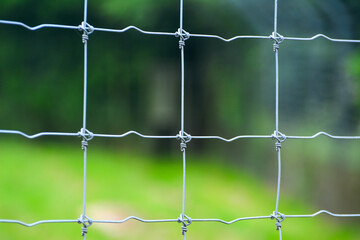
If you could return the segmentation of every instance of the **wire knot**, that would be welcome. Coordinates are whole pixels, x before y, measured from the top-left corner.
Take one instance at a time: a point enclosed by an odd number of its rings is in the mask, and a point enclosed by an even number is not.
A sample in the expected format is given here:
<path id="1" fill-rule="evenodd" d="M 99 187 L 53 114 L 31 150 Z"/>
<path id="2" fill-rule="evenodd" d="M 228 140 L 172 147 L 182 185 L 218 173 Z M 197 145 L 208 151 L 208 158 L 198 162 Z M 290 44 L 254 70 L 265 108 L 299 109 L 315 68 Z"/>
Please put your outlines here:
<path id="1" fill-rule="evenodd" d="M 277 151 L 279 151 L 281 149 L 282 145 L 280 142 L 276 142 L 275 145 L 276 152 Z"/>
<path id="2" fill-rule="evenodd" d="M 178 131 L 180 132 L 176 135 L 177 139 L 181 140 L 182 142 L 186 143 L 190 142 L 192 138 L 190 137 L 192 136 L 184 131 Z"/>
<path id="3" fill-rule="evenodd" d="M 187 226 L 188 226 L 192 223 L 192 219 L 184 214 L 181 214 L 179 218 L 178 219 L 178 223 L 182 223 L 181 229 L 182 233 L 183 236 L 187 231 Z"/>
<path id="4" fill-rule="evenodd" d="M 284 37 L 278 33 L 275 34 L 273 31 L 272 35 L 269 36 L 271 40 L 272 39 L 274 41 L 273 48 L 274 51 L 278 51 L 279 49 L 280 42 L 281 44 L 284 40 Z"/>
<path id="5" fill-rule="evenodd" d="M 183 131 L 180 131 L 179 134 L 176 135 L 177 139 L 181 140 L 180 147 L 181 151 L 185 151 L 186 147 L 187 147 L 187 143 L 191 141 L 191 135 Z"/>
<path id="6" fill-rule="evenodd" d="M 185 151 L 187 147 L 187 144 L 183 142 L 182 143 L 181 141 L 180 146 L 181 151 Z"/>
<path id="7" fill-rule="evenodd" d="M 82 217 L 81 215 L 79 219 L 78 217 L 78 223 L 83 225 L 81 229 L 82 231 L 82 236 L 85 236 L 87 233 L 87 228 L 91 226 L 93 222 L 94 221 L 90 218 L 84 215 L 82 215 Z"/>
<path id="8" fill-rule="evenodd" d="M 278 143 L 282 143 L 283 142 L 287 139 L 286 135 L 281 133 L 282 132 L 277 131 L 273 131 L 275 132 L 271 135 L 272 139 L 278 140 L 277 141 Z"/>
<path id="9" fill-rule="evenodd" d="M 88 34 L 83 33 L 82 38 L 82 42 L 84 43 L 88 41 L 89 39 L 89 38 Z"/>
<path id="10" fill-rule="evenodd" d="M 279 151 L 281 149 L 282 145 L 282 144 L 286 139 L 286 135 L 285 135 L 278 131 L 274 131 L 274 132 L 271 136 L 273 140 L 274 138 L 277 142 L 275 144 L 276 150 Z"/>
<path id="11" fill-rule="evenodd" d="M 82 142 L 82 150 L 85 150 L 88 146 L 88 141 L 84 140 Z"/>
<path id="12" fill-rule="evenodd" d="M 82 234 L 80 235 L 85 236 L 87 233 L 87 227 L 82 227 L 81 230 L 82 230 Z"/>
<path id="13" fill-rule="evenodd" d="M 78 30 L 83 32 L 82 38 L 82 42 L 85 43 L 89 40 L 89 36 L 87 36 L 94 32 L 94 27 L 89 24 L 85 22 L 82 22 L 81 25 L 78 26 Z"/>
<path id="14" fill-rule="evenodd" d="M 78 131 L 78 135 L 84 139 L 84 140 L 89 141 L 93 139 L 94 135 L 91 131 L 87 130 L 88 129 L 81 128 L 79 132 Z"/>
<path id="15" fill-rule="evenodd" d="M 89 142 L 92 138 L 93 140 L 94 135 L 93 133 L 86 129 L 82 128 L 81 129 L 78 133 L 79 136 L 83 138 L 82 143 L 82 149 L 85 150 L 88 146 L 88 140 Z"/>
<path id="16" fill-rule="evenodd" d="M 270 215 L 271 219 L 276 219 L 276 229 L 278 230 L 282 227 L 281 222 L 285 220 L 285 215 L 281 213 L 277 212 L 274 212 Z"/>
<path id="17" fill-rule="evenodd" d="M 179 28 L 177 32 L 175 32 L 175 37 L 179 37 L 180 38 L 179 43 L 179 48 L 182 49 L 185 45 L 185 41 L 189 39 L 190 38 L 190 34 L 184 30 Z"/>

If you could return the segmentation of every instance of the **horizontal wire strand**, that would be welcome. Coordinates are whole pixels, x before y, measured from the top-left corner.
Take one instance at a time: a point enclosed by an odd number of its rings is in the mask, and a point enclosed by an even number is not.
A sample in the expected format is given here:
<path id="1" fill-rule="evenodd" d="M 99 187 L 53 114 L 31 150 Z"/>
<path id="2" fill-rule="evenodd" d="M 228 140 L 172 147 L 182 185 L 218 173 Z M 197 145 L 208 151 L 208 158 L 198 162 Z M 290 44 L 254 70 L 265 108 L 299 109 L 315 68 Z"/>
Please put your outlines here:
<path id="1" fill-rule="evenodd" d="M 287 139 L 313 139 L 318 137 L 322 135 L 330 138 L 337 139 L 345 139 L 343 140 L 350 139 L 360 139 L 360 136 L 340 136 L 332 135 L 328 133 L 324 132 L 321 131 L 311 136 L 286 136 Z"/>
<path id="2" fill-rule="evenodd" d="M 24 23 L 16 21 L 0 20 L 0 24 L 13 25 L 21 26 L 29 30 L 34 31 L 39 30 L 45 28 L 54 28 L 71 29 L 79 29 L 79 27 L 78 26 L 74 26 L 57 24 L 42 24 L 32 27 L 29 26 Z"/>
<path id="3" fill-rule="evenodd" d="M 32 223 L 26 223 L 18 220 L 0 219 L 0 223 L 12 223 L 19 224 L 23 226 L 29 227 L 33 227 L 37 225 L 51 223 L 78 223 L 78 220 L 43 220 Z"/>
<path id="4" fill-rule="evenodd" d="M 146 135 L 142 134 L 136 131 L 135 131 L 132 130 L 125 133 L 119 135 L 113 134 L 93 134 L 94 137 L 112 138 L 121 138 L 125 137 L 129 135 L 136 135 L 143 138 L 163 139 L 175 139 L 179 137 L 177 136 L 164 136 Z"/>
<path id="5" fill-rule="evenodd" d="M 284 40 L 288 40 L 303 41 L 310 41 L 314 40 L 318 38 L 322 38 L 326 39 L 330 41 L 336 42 L 353 43 L 360 43 L 360 40 L 350 39 L 338 39 L 329 37 L 323 34 L 318 34 L 311 37 L 306 38 L 292 37 L 284 37 Z"/>
<path id="6" fill-rule="evenodd" d="M 227 38 L 229 39 L 216 35 L 200 34 L 189 34 L 190 37 L 208 38 L 212 38 L 219 39 L 226 42 L 230 42 L 239 39 L 271 39 L 271 37 L 269 36 L 264 36 L 246 35 L 242 35 L 235 36 L 231 38 Z"/>
<path id="7" fill-rule="evenodd" d="M 261 138 L 266 139 L 270 139 L 273 137 L 270 135 L 240 135 L 232 138 L 227 139 L 227 138 L 222 137 L 218 136 L 191 136 L 192 139 L 216 139 L 221 140 L 227 142 L 232 142 L 236 140 L 243 139 L 257 139 Z"/>
<path id="8" fill-rule="evenodd" d="M 0 134 L 9 134 L 20 135 L 30 139 L 32 139 L 44 136 L 80 136 L 79 133 L 75 133 L 57 132 L 42 132 L 31 135 L 25 133 L 21 131 L 15 130 L 0 130 Z"/>
<path id="9" fill-rule="evenodd" d="M 30 139 L 32 139 L 44 136 L 73 136 L 78 137 L 82 136 L 80 132 L 75 133 L 61 132 L 40 132 L 32 135 L 24 133 L 24 132 L 16 130 L 0 130 L 0 134 L 9 134 L 20 135 Z M 95 134 L 97 133 L 92 134 L 93 137 L 108 138 L 123 138 L 130 135 L 136 135 L 142 138 L 155 139 L 177 139 L 180 137 L 177 135 L 168 136 L 146 135 L 133 130 L 120 134 Z M 199 136 L 191 136 L 191 139 L 216 139 L 221 140 L 226 142 L 230 142 L 235 141 L 241 139 L 272 139 L 274 135 L 242 135 L 236 136 L 232 138 L 226 138 L 219 136 L 203 136 L 197 135 Z M 323 136 L 334 139 L 345 140 L 355 140 L 360 139 L 360 136 L 343 136 L 333 135 L 326 132 L 319 132 L 315 134 L 310 136 L 301 136 L 289 135 L 291 136 L 283 135 L 288 139 L 314 139 L 318 137 Z"/>
<path id="10" fill-rule="evenodd" d="M 178 219 L 160 219 L 150 220 L 144 219 L 134 216 L 130 216 L 121 220 L 92 220 L 92 223 L 124 223 L 131 220 L 135 220 L 140 222 L 149 223 L 173 222 L 178 222 Z M 261 216 L 247 217 L 237 218 L 233 220 L 229 221 L 224 220 L 215 218 L 215 219 L 210 218 L 208 219 L 204 218 L 194 219 L 190 220 L 193 222 L 216 222 L 223 223 L 229 225 L 241 221 L 251 220 L 264 219 L 273 219 L 270 215 L 268 216 Z M 13 223 L 22 225 L 28 227 L 33 227 L 37 225 L 43 224 L 54 223 L 78 223 L 79 221 L 78 219 L 74 220 L 43 220 L 31 223 L 27 223 L 17 220 L 4 219 L 0 219 L 0 223 Z M 321 214 L 325 214 L 333 217 L 346 218 L 360 217 L 360 214 L 341 214 L 333 213 L 329 211 L 325 210 L 321 210 L 312 214 L 294 215 L 283 215 L 287 218 L 306 218 L 315 217 Z"/>
<path id="11" fill-rule="evenodd" d="M 67 25 L 57 24 L 42 24 L 32 27 L 22 22 L 5 20 L 0 20 L 0 24 L 11 25 L 15 25 L 23 27 L 29 30 L 34 31 L 39 30 L 45 28 L 52 28 L 69 29 L 78 30 L 81 28 L 78 26 Z M 117 29 L 94 27 L 93 29 L 94 31 L 107 32 L 118 33 L 122 33 L 126 32 L 130 30 L 135 30 L 143 34 L 150 35 L 175 36 L 176 36 L 176 33 L 163 32 L 147 31 L 135 26 L 128 26 L 121 29 Z M 225 38 L 218 35 L 204 34 L 189 34 L 190 37 L 207 38 L 213 38 L 221 40 L 227 42 L 231 42 L 238 39 L 272 39 L 271 36 L 242 35 L 235 36 L 230 38 Z M 305 41 L 310 41 L 315 40 L 319 38 L 323 38 L 333 42 L 354 43 L 360 43 L 360 40 L 352 39 L 342 39 L 332 38 L 326 35 L 322 34 L 318 34 L 311 37 L 306 38 L 294 37 L 283 37 L 284 40 Z"/>
<path id="12" fill-rule="evenodd" d="M 286 218 L 305 218 L 314 217 L 321 214 L 326 214 L 335 217 L 360 217 L 360 214 L 339 214 L 333 213 L 329 211 L 325 210 L 321 210 L 317 212 L 312 214 L 302 215 L 285 215 Z"/>
<path id="13" fill-rule="evenodd" d="M 115 33 L 123 33 L 129 30 L 135 30 L 141 33 L 149 35 L 159 35 L 170 36 L 174 36 L 177 34 L 175 33 L 163 32 L 159 32 L 149 31 L 143 30 L 135 26 L 129 26 L 122 29 L 116 29 L 102 28 L 94 27 L 94 31 L 110 32 Z"/>

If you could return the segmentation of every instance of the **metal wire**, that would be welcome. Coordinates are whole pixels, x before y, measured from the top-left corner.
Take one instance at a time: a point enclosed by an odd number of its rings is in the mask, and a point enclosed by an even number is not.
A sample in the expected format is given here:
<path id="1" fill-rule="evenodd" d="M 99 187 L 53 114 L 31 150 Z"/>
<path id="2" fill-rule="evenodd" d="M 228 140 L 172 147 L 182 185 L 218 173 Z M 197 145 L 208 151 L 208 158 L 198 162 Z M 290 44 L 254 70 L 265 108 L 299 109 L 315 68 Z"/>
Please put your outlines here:
<path id="1" fill-rule="evenodd" d="M 186 32 L 183 27 L 183 15 L 184 1 L 180 0 L 179 28 L 175 33 L 149 31 L 143 30 L 135 26 L 129 26 L 121 29 L 117 29 L 94 27 L 87 22 L 88 13 L 88 1 L 84 0 L 83 22 L 79 25 L 75 26 L 56 24 L 42 24 L 32 27 L 22 22 L 5 20 L 0 20 L 0 24 L 20 26 L 32 31 L 48 28 L 67 29 L 83 31 L 82 39 L 84 46 L 83 120 L 82 127 L 79 132 L 75 133 L 61 132 L 41 132 L 31 135 L 25 133 L 17 130 L 0 130 L 0 134 L 5 134 L 20 135 L 29 139 L 33 139 L 45 136 L 61 136 L 82 137 L 83 161 L 83 192 L 82 213 L 78 219 L 68 220 L 43 220 L 31 223 L 26 223 L 18 220 L 4 219 L 0 219 L 0 223 L 10 223 L 19 224 L 28 227 L 33 227 L 41 224 L 56 223 L 78 223 L 82 224 L 82 235 L 85 240 L 89 229 L 88 228 L 94 223 L 108 223 L 120 224 L 128 221 L 133 220 L 145 223 L 157 223 L 172 222 L 181 223 L 181 232 L 186 240 L 187 227 L 194 222 L 217 222 L 230 225 L 241 221 L 250 220 L 269 219 L 276 220 L 276 228 L 279 233 L 279 239 L 282 240 L 282 227 L 281 223 L 287 218 L 306 218 L 315 217 L 321 214 L 325 214 L 334 217 L 348 218 L 355 217 L 360 217 L 360 214 L 338 214 L 325 210 L 321 210 L 313 214 L 297 215 L 286 215 L 279 212 L 279 204 L 281 184 L 281 152 L 282 142 L 293 139 L 298 140 L 314 139 L 323 136 L 333 139 L 346 140 L 355 140 L 360 139 L 360 136 L 342 136 L 334 135 L 321 131 L 309 136 L 295 136 L 291 135 L 287 136 L 279 131 L 279 51 L 280 45 L 284 40 L 297 41 L 310 41 L 322 38 L 333 42 L 352 43 L 360 43 L 360 40 L 331 38 L 323 34 L 318 34 L 308 38 L 298 37 L 287 37 L 281 36 L 278 32 L 278 0 L 274 0 L 274 32 L 269 36 L 262 36 L 242 35 L 226 38 L 217 35 L 205 34 L 194 34 Z M 130 30 L 134 30 L 147 35 L 167 36 L 178 37 L 179 41 L 181 68 L 181 104 L 180 108 L 181 114 L 180 132 L 176 135 L 166 136 L 146 135 L 133 130 L 120 134 L 105 134 L 93 133 L 86 128 L 87 96 L 88 54 L 88 45 L 89 35 L 95 32 L 125 33 Z M 203 38 L 212 38 L 221 40 L 227 42 L 243 39 L 259 39 L 274 40 L 273 47 L 275 55 L 275 130 L 273 134 L 267 135 L 240 135 L 230 138 L 226 138 L 219 136 L 192 136 L 185 132 L 185 128 L 184 124 L 185 120 L 184 112 L 185 106 L 185 41 L 192 37 Z M 123 138 L 130 135 L 135 135 L 142 138 L 149 139 L 175 139 L 180 140 L 180 149 L 182 153 L 182 195 L 181 212 L 180 217 L 172 219 L 163 219 L 147 220 L 134 216 L 130 216 L 121 220 L 94 220 L 86 216 L 87 162 L 87 154 L 88 142 L 94 138 Z M 277 153 L 277 162 L 278 166 L 275 211 L 271 214 L 267 216 L 241 217 L 230 221 L 215 218 L 203 219 L 201 218 L 193 219 L 187 216 L 185 212 L 186 192 L 186 154 L 187 144 L 193 139 L 205 140 L 210 139 L 231 142 L 243 139 L 266 139 L 275 140 L 275 149 Z"/>
<path id="2" fill-rule="evenodd" d="M 58 132 L 42 132 L 31 135 L 25 133 L 21 131 L 15 130 L 0 130 L 0 134 L 5 134 L 20 135 L 26 138 L 31 139 L 37 138 L 45 136 L 61 136 L 82 137 L 81 132 L 74 133 Z M 122 138 L 126 137 L 130 135 L 134 135 L 138 136 L 142 138 L 153 139 L 178 139 L 179 135 L 168 136 L 164 136 L 148 135 L 140 133 L 132 130 L 122 134 L 102 134 L 92 133 L 92 137 L 97 138 L 95 137 L 104 138 Z M 241 135 L 231 138 L 226 138 L 219 136 L 191 136 L 192 139 L 208 139 L 221 140 L 227 142 L 232 142 L 241 139 L 273 139 L 275 135 Z M 355 140 L 360 139 L 360 136 L 339 136 L 330 134 L 326 132 L 319 132 L 315 134 L 310 136 L 294 136 L 296 135 L 285 136 L 287 140 L 294 139 L 302 140 L 309 139 L 314 139 L 323 136 L 333 139 L 344 140 Z"/>
<path id="3" fill-rule="evenodd" d="M 64 25 L 58 24 L 42 24 L 32 27 L 24 23 L 18 21 L 0 20 L 0 24 L 9 25 L 15 25 L 23 27 L 29 30 L 34 31 L 46 28 L 55 28 L 66 29 L 79 30 L 79 26 Z M 116 29 L 96 27 L 93 28 L 94 32 L 98 31 L 101 32 L 124 33 L 130 30 L 135 30 L 143 34 L 149 35 L 168 36 L 175 36 L 176 33 L 165 32 L 147 31 L 135 26 L 128 26 L 121 29 Z M 218 35 L 211 34 L 207 34 L 189 33 L 190 37 L 207 38 L 213 38 L 221 40 L 227 42 L 231 42 L 235 40 L 244 39 L 267 39 L 267 40 L 271 39 L 271 36 L 242 35 L 235 36 L 230 38 L 226 38 Z M 333 38 L 328 36 L 324 34 L 318 34 L 311 37 L 284 37 L 284 40 L 297 41 L 310 41 L 315 40 L 319 38 L 323 38 L 327 40 L 335 42 L 352 43 L 360 43 L 360 40 L 350 39 L 345 39 Z"/>
<path id="4" fill-rule="evenodd" d="M 307 38 L 286 37 L 284 39 L 288 40 L 303 41 L 309 41 L 314 40 L 318 38 L 322 38 L 326 39 L 330 41 L 336 42 L 351 43 L 360 43 L 360 40 L 342 39 L 337 39 L 329 37 L 323 34 L 318 34 L 311 37 Z"/>
<path id="5" fill-rule="evenodd" d="M 277 184 L 275 209 L 274 216 L 276 216 L 280 213 L 278 212 L 279 206 L 280 193 L 281 185 L 281 143 L 279 129 L 279 44 L 282 40 L 277 39 L 281 36 L 277 33 L 277 24 L 278 4 L 278 0 L 274 0 L 274 24 L 273 41 L 274 39 L 273 49 L 275 53 L 275 128 L 274 137 L 277 141 L 275 145 L 276 147 L 278 163 L 278 173 Z M 280 240 L 282 239 L 281 228 L 281 224 L 279 218 L 275 217 L 277 221 L 276 224 L 279 235 Z"/>
<path id="6" fill-rule="evenodd" d="M 91 34 L 93 30 L 86 29 L 91 26 L 87 24 L 87 15 L 88 1 L 84 0 L 84 17 L 81 26 L 83 32 L 82 39 L 84 46 L 84 72 L 83 95 L 83 126 L 81 132 L 83 138 L 82 142 L 83 156 L 83 205 L 82 214 L 78 222 L 82 224 L 82 235 L 84 240 L 86 240 L 87 234 L 87 229 L 92 223 L 87 224 L 86 222 L 89 222 L 89 218 L 86 215 L 86 204 L 87 182 L 87 156 L 88 140 L 91 139 L 86 137 L 87 109 L 87 86 L 88 64 L 88 44 L 89 34 Z"/>
<path id="7" fill-rule="evenodd" d="M 185 213 L 186 186 L 186 142 L 184 138 L 185 133 L 184 126 L 184 118 L 185 86 L 185 76 L 184 52 L 186 36 L 182 35 L 186 32 L 183 29 L 183 0 L 180 0 L 180 10 L 179 17 L 180 15 L 178 35 L 179 33 L 179 46 L 181 53 L 181 123 L 179 136 L 181 140 L 180 146 L 181 148 L 183 160 L 183 171 L 182 194 L 182 211 L 178 221 L 182 223 L 181 230 L 182 228 L 182 235 L 184 236 L 184 240 L 186 240 L 187 226 L 185 219 L 187 217 Z"/>
<path id="8" fill-rule="evenodd" d="M 79 221 L 77 220 L 43 220 L 32 223 L 26 223 L 21 221 L 15 220 L 0 219 L 0 223 L 13 223 L 22 225 L 28 227 L 33 227 L 37 225 L 51 223 L 76 223 Z"/>
<path id="9" fill-rule="evenodd" d="M 128 221 L 133 220 L 146 223 L 151 223 L 172 222 L 178 222 L 178 219 L 158 219 L 150 220 L 144 219 L 134 216 L 130 216 L 120 220 L 92 220 L 93 223 L 124 223 Z M 0 219 L 0 223 L 14 223 L 29 227 L 31 227 L 42 224 L 53 223 L 77 223 L 78 221 L 77 219 L 67 220 L 43 220 L 31 223 L 26 223 L 21 221 L 15 220 Z M 356 217 L 360 217 L 360 214 L 338 214 L 325 210 L 321 210 L 312 214 L 296 215 L 283 215 L 287 218 L 308 218 L 315 217 L 321 214 L 325 214 L 334 217 L 349 218 Z M 220 219 L 211 219 L 213 218 L 205 219 L 192 219 L 192 222 L 218 222 L 223 223 L 228 225 L 233 224 L 240 221 L 250 220 L 267 219 L 271 219 L 271 216 L 256 216 L 252 217 L 245 217 L 239 218 L 229 221 L 224 220 Z"/>

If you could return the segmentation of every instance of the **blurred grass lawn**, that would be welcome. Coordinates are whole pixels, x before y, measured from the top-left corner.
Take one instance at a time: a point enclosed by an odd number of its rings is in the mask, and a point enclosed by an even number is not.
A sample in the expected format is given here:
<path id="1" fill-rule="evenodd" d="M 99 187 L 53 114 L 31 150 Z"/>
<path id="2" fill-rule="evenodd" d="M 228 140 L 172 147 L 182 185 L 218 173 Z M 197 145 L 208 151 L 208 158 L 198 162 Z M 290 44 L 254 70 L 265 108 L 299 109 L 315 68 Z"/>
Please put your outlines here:
<path id="1" fill-rule="evenodd" d="M 46 219 L 77 219 L 81 213 L 82 193 L 82 152 L 79 146 L 21 141 L 1 141 L 0 142 L 1 159 L 0 178 L 0 219 L 15 219 L 27 222 L 33 222 Z M 95 144 L 90 147 L 88 153 L 88 176 L 87 215 L 94 219 L 121 219 L 133 215 L 146 219 L 177 218 L 181 212 L 182 156 L 156 157 L 140 152 L 131 152 L 111 151 Z M 239 217 L 271 215 L 275 204 L 275 184 L 263 182 L 256 176 L 252 176 L 240 169 L 218 163 L 212 156 L 193 156 L 190 152 L 187 164 L 187 181 L 186 214 L 193 218 L 220 218 L 228 221 Z M 219 239 L 250 239 L 254 240 L 279 239 L 274 220 L 265 219 L 238 222 L 230 225 L 219 223 L 193 223 L 188 228 L 188 239 L 206 240 Z M 283 239 L 299 240 L 304 239 L 345 239 L 360 239 L 360 231 L 354 224 L 346 220 L 342 224 L 332 218 L 321 215 L 316 218 L 306 219 L 286 219 L 283 223 Z M 135 221 L 129 221 L 122 224 L 95 224 L 89 228 L 88 239 L 131 239 L 182 239 L 179 223 L 160 223 L 148 224 Z M 77 224 L 45 224 L 30 228 L 15 224 L 0 223 L 0 239 L 53 239 L 81 239 L 81 226 Z M 318 210 L 281 194 L 280 208 L 292 209 L 291 214 L 308 214 Z"/>

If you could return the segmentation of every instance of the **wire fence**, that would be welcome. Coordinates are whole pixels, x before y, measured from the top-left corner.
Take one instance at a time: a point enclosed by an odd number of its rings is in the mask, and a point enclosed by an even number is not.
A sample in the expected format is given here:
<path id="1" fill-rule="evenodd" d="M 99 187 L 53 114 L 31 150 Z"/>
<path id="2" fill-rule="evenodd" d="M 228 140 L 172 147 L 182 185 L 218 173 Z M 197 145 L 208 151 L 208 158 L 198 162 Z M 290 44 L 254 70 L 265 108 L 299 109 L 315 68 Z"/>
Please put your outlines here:
<path id="1" fill-rule="evenodd" d="M 84 47 L 84 68 L 83 91 L 83 120 L 82 127 L 79 132 L 75 133 L 57 132 L 41 132 L 33 135 L 29 135 L 23 132 L 15 130 L 0 130 L 0 134 L 17 134 L 32 139 L 44 136 L 59 136 L 82 137 L 83 163 L 83 192 L 82 213 L 78 219 L 55 220 L 43 220 L 31 223 L 26 223 L 18 220 L 4 219 L 0 219 L 0 223 L 15 223 L 28 227 L 32 227 L 40 224 L 55 223 L 78 223 L 82 225 L 81 232 L 84 240 L 86 238 L 89 227 L 95 223 L 123 223 L 131 220 L 135 220 L 146 223 L 154 223 L 175 222 L 181 224 L 181 232 L 185 240 L 188 226 L 195 222 L 218 222 L 226 224 L 232 224 L 240 221 L 262 219 L 270 219 L 275 220 L 276 230 L 278 231 L 280 240 L 282 239 L 282 222 L 287 218 L 309 218 L 324 214 L 341 218 L 360 217 L 360 214 L 337 214 L 325 210 L 321 210 L 313 214 L 295 215 L 290 215 L 279 212 L 279 206 L 281 183 L 281 151 L 282 143 L 289 139 L 313 139 L 322 135 L 334 139 L 360 139 L 360 136 L 337 136 L 324 132 L 319 132 L 311 136 L 288 136 L 279 132 L 279 51 L 280 45 L 284 40 L 299 41 L 311 41 L 319 38 L 323 38 L 333 42 L 348 43 L 360 43 L 360 40 L 344 39 L 337 39 L 321 34 L 306 38 L 294 37 L 285 37 L 279 34 L 277 26 L 278 4 L 278 0 L 274 0 L 274 28 L 273 33 L 269 36 L 237 36 L 227 39 L 217 35 L 195 34 L 186 32 L 183 27 L 183 0 L 180 0 L 180 11 L 179 28 L 175 33 L 146 31 L 132 25 L 122 29 L 116 29 L 102 28 L 91 26 L 87 21 L 87 15 L 88 1 L 84 0 L 84 7 L 83 20 L 81 24 L 76 26 L 53 24 L 43 24 L 31 27 L 21 22 L 4 20 L 0 20 L 0 24 L 13 25 L 20 26 L 32 31 L 48 28 L 59 28 L 64 29 L 77 30 L 82 32 L 82 40 Z M 130 30 L 135 30 L 143 34 L 151 35 L 168 36 L 179 38 L 179 46 L 181 58 L 181 124 L 179 133 L 172 136 L 163 136 L 145 135 L 135 131 L 129 131 L 120 135 L 112 134 L 101 134 L 93 133 L 87 129 L 86 125 L 87 121 L 87 99 L 88 47 L 89 35 L 95 32 L 104 32 L 123 33 Z M 228 42 L 234 41 L 240 39 L 264 39 L 273 41 L 273 47 L 275 58 L 275 130 L 273 134 L 265 135 L 240 135 L 229 139 L 218 136 L 192 136 L 185 132 L 184 119 L 184 91 L 185 81 L 184 77 L 185 67 L 185 43 L 190 37 L 201 38 L 213 38 Z M 142 138 L 153 139 L 179 139 L 183 162 L 182 191 L 182 200 L 181 213 L 179 218 L 146 220 L 135 216 L 130 216 L 124 219 L 118 220 L 104 220 L 92 219 L 86 215 L 87 151 L 90 140 L 96 137 L 103 138 L 124 138 L 131 134 L 136 135 Z M 194 139 L 218 139 L 226 142 L 230 142 L 242 139 L 263 139 L 265 138 L 275 141 L 275 146 L 278 164 L 276 202 L 273 213 L 262 216 L 243 217 L 228 221 L 220 219 L 192 219 L 186 215 L 185 201 L 186 187 L 186 155 L 187 143 Z"/>

